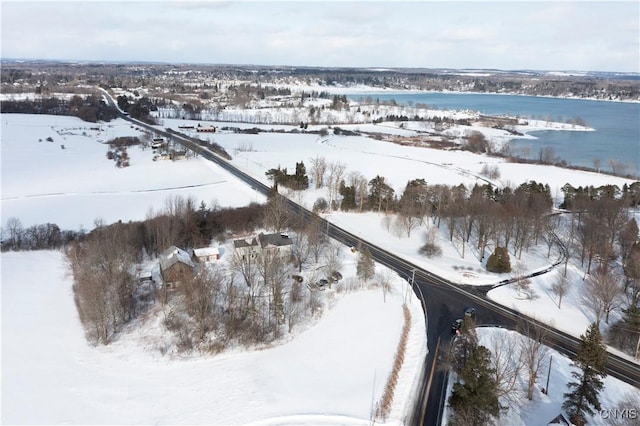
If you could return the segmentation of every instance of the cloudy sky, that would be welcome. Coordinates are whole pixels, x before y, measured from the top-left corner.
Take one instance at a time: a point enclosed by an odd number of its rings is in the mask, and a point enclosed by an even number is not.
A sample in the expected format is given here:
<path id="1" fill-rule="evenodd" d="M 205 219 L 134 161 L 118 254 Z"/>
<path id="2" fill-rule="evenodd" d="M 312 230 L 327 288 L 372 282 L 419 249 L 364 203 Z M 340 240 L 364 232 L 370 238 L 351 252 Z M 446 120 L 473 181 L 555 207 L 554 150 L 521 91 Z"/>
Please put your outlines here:
<path id="1" fill-rule="evenodd" d="M 620 2 L 602 1 L 528 1 L 441 1 L 235 1 L 101 1 L 25 1 L 1 0 L 1 57 L 9 58 L 238 64 L 369 67 L 479 68 L 640 72 L 640 2 L 633 0 Z"/>

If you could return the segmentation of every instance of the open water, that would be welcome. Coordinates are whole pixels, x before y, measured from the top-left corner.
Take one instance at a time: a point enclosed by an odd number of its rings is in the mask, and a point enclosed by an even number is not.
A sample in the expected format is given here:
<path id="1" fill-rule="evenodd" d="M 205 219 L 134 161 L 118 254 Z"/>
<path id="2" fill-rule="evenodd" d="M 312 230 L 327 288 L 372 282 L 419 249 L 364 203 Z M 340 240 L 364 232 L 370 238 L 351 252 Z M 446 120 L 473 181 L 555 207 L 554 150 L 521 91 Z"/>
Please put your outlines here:
<path id="1" fill-rule="evenodd" d="M 640 176 L 640 103 L 630 103 L 495 94 L 439 93 L 400 94 L 361 93 L 350 95 L 350 99 L 358 99 L 369 96 L 373 99 L 386 100 L 394 99 L 398 104 L 408 105 L 425 104 L 434 109 L 465 110 L 473 110 L 489 115 L 510 115 L 526 118 L 557 121 L 563 122 L 580 117 L 589 127 L 595 128 L 595 132 L 553 131 L 543 131 L 530 133 L 539 139 L 533 140 L 516 140 L 512 141 L 514 154 L 530 152 L 530 158 L 537 158 L 541 149 L 548 146 L 552 148 L 555 156 L 573 165 L 593 168 L 599 159 L 601 170 L 611 170 L 610 160 L 623 165 L 628 173 Z"/>

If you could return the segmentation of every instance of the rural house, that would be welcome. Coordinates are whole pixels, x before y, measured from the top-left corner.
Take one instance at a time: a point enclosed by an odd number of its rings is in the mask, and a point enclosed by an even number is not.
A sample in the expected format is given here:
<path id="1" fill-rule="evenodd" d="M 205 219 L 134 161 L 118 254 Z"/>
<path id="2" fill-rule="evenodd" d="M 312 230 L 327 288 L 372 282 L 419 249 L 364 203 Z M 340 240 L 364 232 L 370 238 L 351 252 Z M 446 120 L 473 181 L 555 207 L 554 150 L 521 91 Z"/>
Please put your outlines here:
<path id="1" fill-rule="evenodd" d="M 269 250 L 278 251 L 276 252 L 285 251 L 290 251 L 293 242 L 291 238 L 286 234 L 278 234 L 280 233 L 268 234 L 260 233 L 257 238 L 260 244 L 261 251 Z"/>
<path id="2" fill-rule="evenodd" d="M 236 253 L 242 257 L 242 259 L 255 257 L 256 254 L 259 250 L 259 244 L 257 239 L 254 237 L 250 239 L 242 239 L 234 240 L 234 249 Z"/>
<path id="3" fill-rule="evenodd" d="M 186 277 L 193 274 L 194 264 L 191 259 L 191 256 L 185 251 L 175 246 L 172 246 L 159 255 L 160 265 L 160 271 L 164 284 L 168 287 L 173 287 L 176 285 Z"/>
<path id="4" fill-rule="evenodd" d="M 243 259 L 247 256 L 255 257 L 256 254 L 261 255 L 266 252 L 282 252 L 280 251 L 290 252 L 293 241 L 287 234 L 273 233 L 275 234 L 267 234 L 261 233 L 257 236 L 250 239 L 244 239 L 234 240 L 234 250 L 241 255 Z"/>
<path id="5" fill-rule="evenodd" d="M 214 262 L 220 259 L 220 251 L 218 247 L 206 247 L 194 249 L 194 256 L 197 261 L 202 263 L 205 262 Z"/>

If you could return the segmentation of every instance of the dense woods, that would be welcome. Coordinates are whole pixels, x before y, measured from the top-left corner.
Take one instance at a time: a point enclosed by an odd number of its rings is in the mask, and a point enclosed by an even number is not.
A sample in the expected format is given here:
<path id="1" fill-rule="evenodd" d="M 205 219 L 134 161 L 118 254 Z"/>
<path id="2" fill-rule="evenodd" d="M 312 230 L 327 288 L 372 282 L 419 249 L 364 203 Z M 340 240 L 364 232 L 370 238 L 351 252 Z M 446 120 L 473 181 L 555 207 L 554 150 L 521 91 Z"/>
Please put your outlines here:
<path id="1" fill-rule="evenodd" d="M 74 95 L 68 100 L 53 97 L 43 97 L 37 96 L 32 99 L 18 100 L 14 100 L 8 99 L 0 101 L 0 110 L 4 113 L 40 114 L 59 115 L 68 115 L 75 116 L 87 122 L 109 121 L 117 117 L 117 111 L 105 103 L 101 97 L 93 95 L 83 96 Z"/>

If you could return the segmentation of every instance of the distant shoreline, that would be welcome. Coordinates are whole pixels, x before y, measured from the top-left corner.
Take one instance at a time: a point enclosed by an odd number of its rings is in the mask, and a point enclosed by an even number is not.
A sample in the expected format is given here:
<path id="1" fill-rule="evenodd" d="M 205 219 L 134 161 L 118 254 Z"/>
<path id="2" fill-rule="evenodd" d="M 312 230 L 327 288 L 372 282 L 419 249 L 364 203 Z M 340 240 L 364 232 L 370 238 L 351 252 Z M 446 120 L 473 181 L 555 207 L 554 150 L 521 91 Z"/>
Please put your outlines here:
<path id="1" fill-rule="evenodd" d="M 592 101 L 613 102 L 636 104 L 640 104 L 640 99 L 635 100 L 601 99 L 589 97 L 538 95 L 534 95 L 518 93 L 461 91 L 433 90 L 403 89 L 384 89 L 372 87 L 358 87 L 318 86 L 287 86 L 292 88 L 302 88 L 306 87 L 316 89 L 316 88 L 333 93 L 356 95 L 360 94 L 364 95 L 373 94 L 385 94 L 389 95 L 398 94 L 443 94 L 462 95 L 466 94 L 475 95 L 521 96 L 525 97 L 559 99 L 578 100 Z"/>

